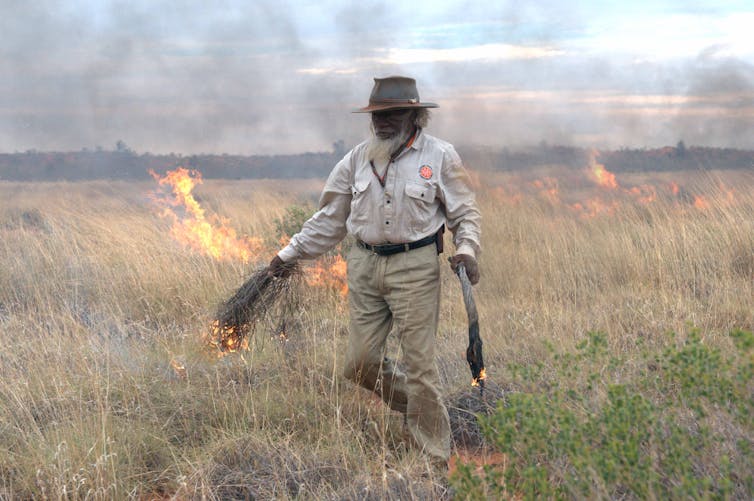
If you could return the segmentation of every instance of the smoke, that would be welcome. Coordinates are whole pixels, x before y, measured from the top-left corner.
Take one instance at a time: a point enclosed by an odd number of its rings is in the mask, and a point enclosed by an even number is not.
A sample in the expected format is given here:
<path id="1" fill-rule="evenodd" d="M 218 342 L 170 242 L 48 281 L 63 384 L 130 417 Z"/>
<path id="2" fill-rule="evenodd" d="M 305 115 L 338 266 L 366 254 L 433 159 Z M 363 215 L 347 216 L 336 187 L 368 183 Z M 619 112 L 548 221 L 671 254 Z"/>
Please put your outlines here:
<path id="1" fill-rule="evenodd" d="M 131 1 L 127 2 L 8 2 L 0 4 L 0 27 L 4 42 L 0 47 L 0 151 L 71 150 L 99 145 L 109 148 L 121 139 L 138 151 L 169 152 L 287 153 L 328 150 L 338 138 L 350 145 L 367 137 L 368 120 L 349 111 L 366 104 L 374 76 L 405 74 L 416 77 L 422 99 L 440 103 L 429 130 L 453 142 L 501 147 L 547 142 L 596 147 L 657 146 L 684 140 L 687 144 L 754 147 L 754 69 L 748 56 L 731 54 L 727 44 L 708 44 L 693 58 L 640 59 L 627 48 L 613 51 L 583 50 L 577 43 L 590 30 L 590 12 L 555 2 L 505 2 L 492 6 L 460 1 L 445 7 L 359 2 L 344 7 L 337 2 L 312 4 L 291 1 L 227 2 L 210 7 L 204 2 Z M 457 52 L 470 44 L 478 51 Z"/>
<path id="2" fill-rule="evenodd" d="M 671 123 L 674 129 L 678 131 L 678 136 L 690 144 L 706 143 L 716 145 L 727 145 L 743 148 L 751 148 L 754 135 L 754 65 L 731 58 L 717 58 L 712 51 L 703 54 L 687 68 L 688 95 L 700 98 L 697 103 L 687 105 Z"/>
<path id="3" fill-rule="evenodd" d="M 250 151 L 255 143 L 272 151 L 290 143 L 294 133 L 288 121 L 308 90 L 299 88 L 295 68 L 307 64 L 313 53 L 300 41 L 296 27 L 278 2 L 256 2 L 239 12 L 204 11 L 199 4 L 191 8 L 177 9 L 166 3 L 156 8 L 150 3 L 113 3 L 84 17 L 57 5 L 18 5 L 22 12 L 2 16 L 4 31 L 14 43 L 6 47 L 0 74 L 7 88 L 2 97 L 3 150 L 30 147 L 65 149 L 101 144 L 110 145 L 120 138 L 142 150 L 161 151 Z"/>

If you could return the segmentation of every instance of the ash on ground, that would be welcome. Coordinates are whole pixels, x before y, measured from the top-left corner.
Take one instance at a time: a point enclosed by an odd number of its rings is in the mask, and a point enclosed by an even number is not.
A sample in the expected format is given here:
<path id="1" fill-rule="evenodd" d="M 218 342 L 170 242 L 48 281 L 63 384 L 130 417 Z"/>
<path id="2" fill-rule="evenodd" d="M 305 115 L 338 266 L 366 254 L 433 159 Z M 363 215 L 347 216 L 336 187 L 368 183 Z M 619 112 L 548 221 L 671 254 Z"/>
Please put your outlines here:
<path id="1" fill-rule="evenodd" d="M 482 433 L 478 420 L 478 416 L 485 416 L 494 413 L 500 401 L 504 401 L 506 392 L 501 386 L 486 378 L 483 394 L 478 387 L 470 387 L 449 396 L 446 402 L 450 419 L 451 433 L 455 449 L 463 449 L 469 451 L 483 450 L 489 446 Z"/>

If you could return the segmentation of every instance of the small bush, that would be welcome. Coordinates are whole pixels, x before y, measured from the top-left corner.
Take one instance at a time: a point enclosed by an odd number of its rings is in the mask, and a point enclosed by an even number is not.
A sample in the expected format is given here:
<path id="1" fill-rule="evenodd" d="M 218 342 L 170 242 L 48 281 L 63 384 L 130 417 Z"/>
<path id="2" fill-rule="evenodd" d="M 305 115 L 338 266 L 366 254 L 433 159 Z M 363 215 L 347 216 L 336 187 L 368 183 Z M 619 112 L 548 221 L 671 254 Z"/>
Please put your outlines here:
<path id="1" fill-rule="evenodd" d="M 296 204 L 286 207 L 284 216 L 274 219 L 275 233 L 277 240 L 274 244 L 281 245 L 285 245 L 293 235 L 301 231 L 303 224 L 317 212 L 316 208 L 309 205 L 301 206 Z M 354 241 L 352 235 L 347 235 L 342 242 L 338 244 L 335 248 L 324 254 L 329 257 L 336 256 L 345 257 L 347 253 Z"/>
<path id="2" fill-rule="evenodd" d="M 306 206 L 292 205 L 285 208 L 285 215 L 274 220 L 275 233 L 279 240 L 288 239 L 300 231 L 303 225 L 316 211 L 312 206 Z"/>
<path id="3" fill-rule="evenodd" d="M 639 360 L 610 357 L 605 334 L 592 332 L 574 353 L 552 354 L 551 364 L 541 363 L 532 368 L 510 366 L 510 378 L 522 391 L 510 394 L 490 417 L 479 416 L 486 439 L 511 459 L 504 471 L 488 471 L 476 476 L 471 468 L 459 468 L 452 480 L 461 498 L 476 499 L 487 497 L 561 498 L 702 499 L 752 498 L 754 455 L 751 447 L 753 403 L 752 399 L 754 335 L 741 329 L 729 333 L 735 347 L 729 355 L 706 345 L 696 329 L 691 331 L 684 342 L 677 346 L 670 335 L 660 356 L 638 347 Z"/>

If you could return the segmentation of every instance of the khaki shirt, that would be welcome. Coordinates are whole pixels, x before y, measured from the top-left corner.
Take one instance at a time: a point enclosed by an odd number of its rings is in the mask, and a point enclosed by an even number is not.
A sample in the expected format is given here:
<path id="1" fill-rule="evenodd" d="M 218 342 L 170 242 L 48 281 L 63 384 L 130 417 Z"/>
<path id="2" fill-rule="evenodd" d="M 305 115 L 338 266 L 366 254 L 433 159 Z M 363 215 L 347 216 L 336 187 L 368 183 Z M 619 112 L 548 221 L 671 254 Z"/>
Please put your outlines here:
<path id="1" fill-rule="evenodd" d="M 384 189 L 372 170 L 366 155 L 366 142 L 359 144 L 340 161 L 331 172 L 321 195 L 319 209 L 303 226 L 301 230 L 278 255 L 285 262 L 301 258 L 308 259 L 318 257 L 337 245 L 348 233 L 369 244 L 406 243 L 415 241 L 435 233 L 444 223 L 451 232 L 457 253 L 477 257 L 480 252 L 480 216 L 467 174 L 457 153 L 451 144 L 420 131 L 412 145 L 401 153 L 388 167 Z M 384 166 L 377 165 L 377 170 L 384 174 Z"/>

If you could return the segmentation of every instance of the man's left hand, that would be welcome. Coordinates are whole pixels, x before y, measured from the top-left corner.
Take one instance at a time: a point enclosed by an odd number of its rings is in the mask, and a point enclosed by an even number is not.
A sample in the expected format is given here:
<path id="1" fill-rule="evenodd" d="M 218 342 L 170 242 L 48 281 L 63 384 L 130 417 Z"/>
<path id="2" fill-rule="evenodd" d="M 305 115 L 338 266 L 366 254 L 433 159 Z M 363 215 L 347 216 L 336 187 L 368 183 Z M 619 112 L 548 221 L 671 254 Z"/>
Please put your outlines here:
<path id="1" fill-rule="evenodd" d="M 450 265 L 453 271 L 456 271 L 457 267 L 460 263 L 463 263 L 469 280 L 472 285 L 476 285 L 479 281 L 480 277 L 478 265 L 476 260 L 473 256 L 466 254 L 457 254 L 450 258 Z"/>

